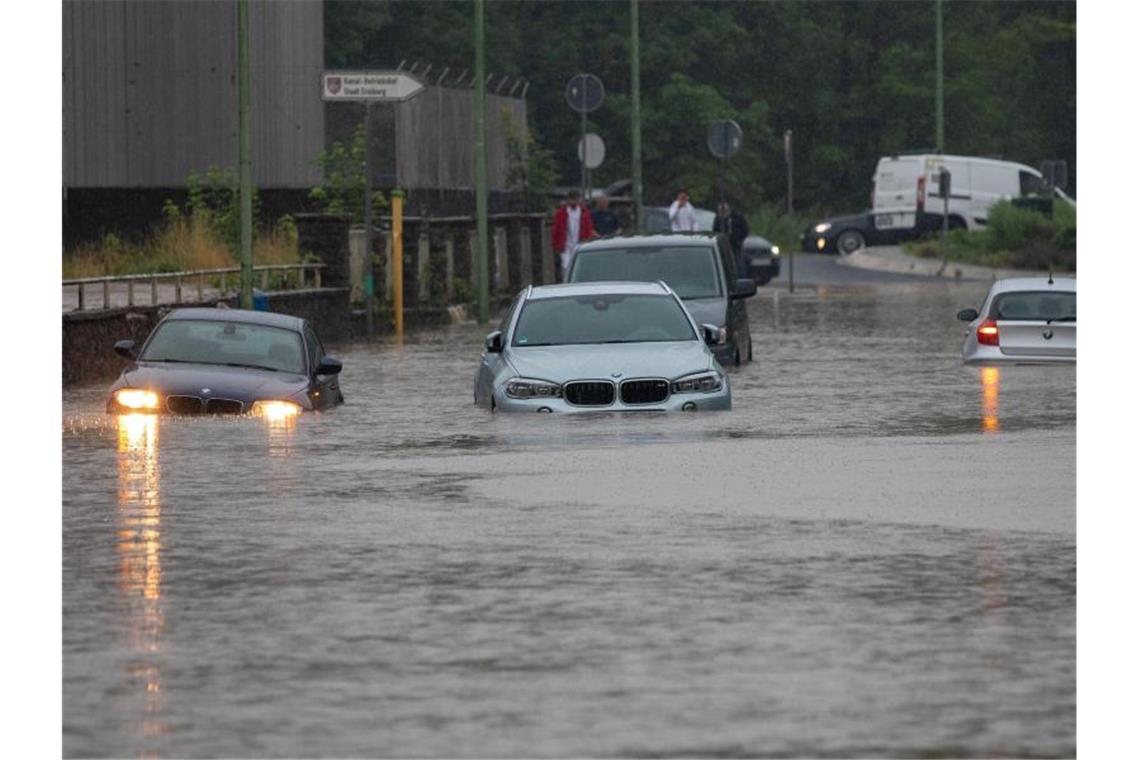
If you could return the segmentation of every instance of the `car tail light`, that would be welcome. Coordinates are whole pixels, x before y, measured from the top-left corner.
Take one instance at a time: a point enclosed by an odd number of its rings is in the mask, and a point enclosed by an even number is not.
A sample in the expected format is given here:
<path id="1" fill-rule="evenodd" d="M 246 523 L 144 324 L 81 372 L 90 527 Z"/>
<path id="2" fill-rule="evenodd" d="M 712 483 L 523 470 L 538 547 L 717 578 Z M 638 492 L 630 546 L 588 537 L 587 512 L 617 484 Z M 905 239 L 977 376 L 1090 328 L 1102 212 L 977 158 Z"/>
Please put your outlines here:
<path id="1" fill-rule="evenodd" d="M 922 213 L 924 209 L 926 177 L 924 175 L 917 178 L 917 212 Z"/>
<path id="2" fill-rule="evenodd" d="M 977 329 L 977 342 L 981 345 L 999 346 L 999 331 L 995 320 L 987 319 L 981 323 Z"/>

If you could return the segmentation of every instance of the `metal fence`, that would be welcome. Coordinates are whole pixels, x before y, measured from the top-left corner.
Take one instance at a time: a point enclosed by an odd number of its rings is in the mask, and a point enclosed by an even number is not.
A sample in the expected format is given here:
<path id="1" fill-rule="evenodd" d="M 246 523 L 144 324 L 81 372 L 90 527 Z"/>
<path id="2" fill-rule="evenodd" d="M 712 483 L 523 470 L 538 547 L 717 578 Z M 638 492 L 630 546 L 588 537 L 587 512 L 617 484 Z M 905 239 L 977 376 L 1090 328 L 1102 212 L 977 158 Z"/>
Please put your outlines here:
<path id="1" fill-rule="evenodd" d="M 159 305 L 159 283 L 173 283 L 173 301 L 163 299 L 162 303 L 182 303 L 184 285 L 196 294 L 197 302 L 203 302 L 208 289 L 220 295 L 227 293 L 227 286 L 230 282 L 239 285 L 241 267 L 231 267 L 185 271 L 72 279 L 62 281 L 64 290 L 74 287 L 77 293 L 77 305 L 74 311 L 83 311 L 89 308 L 112 309 L 112 285 L 126 284 L 126 306 L 136 306 L 135 291 L 141 284 L 144 292 L 149 288 L 149 305 Z M 283 273 L 282 283 L 287 284 L 291 273 L 296 272 L 297 288 L 321 287 L 321 271 L 327 266 L 320 262 L 307 262 L 295 264 L 261 265 L 253 267 L 255 279 L 263 290 L 269 289 L 271 273 Z M 101 287 L 102 297 L 98 307 L 88 305 L 87 292 L 89 287 Z M 215 289 L 208 281 L 218 278 L 218 285 Z"/>

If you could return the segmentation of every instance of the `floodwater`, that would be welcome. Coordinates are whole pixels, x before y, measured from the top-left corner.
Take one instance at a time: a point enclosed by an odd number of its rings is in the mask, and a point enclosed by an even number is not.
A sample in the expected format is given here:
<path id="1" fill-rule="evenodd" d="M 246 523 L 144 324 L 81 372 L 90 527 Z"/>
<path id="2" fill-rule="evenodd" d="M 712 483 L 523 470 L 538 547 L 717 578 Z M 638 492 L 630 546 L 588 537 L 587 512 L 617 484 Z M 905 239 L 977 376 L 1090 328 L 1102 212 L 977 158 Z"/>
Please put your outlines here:
<path id="1" fill-rule="evenodd" d="M 411 337 L 404 346 L 340 345 L 346 406 L 279 426 L 258 420 L 111 418 L 101 412 L 103 387 L 69 390 L 63 400 L 63 741 L 66 756 L 581 756 L 585 755 L 942 756 L 1070 756 L 1075 754 L 1075 371 L 1073 367 L 965 368 L 956 309 L 980 303 L 986 285 L 941 283 L 802 287 L 794 296 L 765 289 L 749 303 L 757 362 L 732 373 L 734 410 L 710 415 L 491 416 L 471 404 L 471 384 L 486 327 L 463 325 Z"/>

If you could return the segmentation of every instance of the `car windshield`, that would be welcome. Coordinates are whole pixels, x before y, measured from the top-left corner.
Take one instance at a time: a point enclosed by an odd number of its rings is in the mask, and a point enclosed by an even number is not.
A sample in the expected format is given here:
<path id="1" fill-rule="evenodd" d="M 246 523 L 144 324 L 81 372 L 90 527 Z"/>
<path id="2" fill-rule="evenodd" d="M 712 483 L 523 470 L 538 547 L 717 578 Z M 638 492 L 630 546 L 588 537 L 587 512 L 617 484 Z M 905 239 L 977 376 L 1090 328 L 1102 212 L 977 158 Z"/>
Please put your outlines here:
<path id="1" fill-rule="evenodd" d="M 716 259 L 716 249 L 712 246 L 664 246 L 619 247 L 579 251 L 575 256 L 570 278 L 572 282 L 619 281 L 664 281 L 683 299 L 718 297 L 722 293 Z"/>
<path id="2" fill-rule="evenodd" d="M 1008 321 L 1076 321 L 1076 293 L 1069 291 L 1020 291 L 1000 294 L 995 299 L 990 313 L 991 318 Z"/>
<path id="3" fill-rule="evenodd" d="M 684 310 L 671 296 L 640 294 L 606 294 L 536 299 L 526 302 L 517 321 L 512 345 L 520 347 L 578 344 L 654 342 L 695 340 L 696 336 Z"/>
<path id="4" fill-rule="evenodd" d="M 159 326 L 140 357 L 141 361 L 199 363 L 246 366 L 303 374 L 304 362 L 301 337 L 298 332 L 282 328 L 255 324 L 212 320 L 167 320 Z"/>

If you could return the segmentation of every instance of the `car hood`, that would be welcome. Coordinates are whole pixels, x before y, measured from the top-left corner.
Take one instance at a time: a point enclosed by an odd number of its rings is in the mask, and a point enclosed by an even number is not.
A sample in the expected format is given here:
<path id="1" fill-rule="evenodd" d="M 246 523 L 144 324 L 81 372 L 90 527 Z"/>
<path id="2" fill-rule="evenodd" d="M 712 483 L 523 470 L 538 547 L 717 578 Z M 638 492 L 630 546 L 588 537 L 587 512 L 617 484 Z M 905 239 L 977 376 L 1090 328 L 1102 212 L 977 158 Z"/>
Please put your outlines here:
<path id="1" fill-rule="evenodd" d="M 726 315 L 727 311 L 725 299 L 718 297 L 714 298 L 688 299 L 682 302 L 691 315 L 698 326 L 708 323 L 720 327 L 726 327 Z"/>
<path id="2" fill-rule="evenodd" d="M 690 341 L 628 344 L 591 344 L 542 347 L 512 347 L 507 358 L 520 376 L 561 383 L 576 379 L 614 379 L 614 373 L 620 373 L 620 379 L 643 377 L 664 377 L 670 379 L 716 366 L 712 355 L 701 341 Z"/>
<path id="3" fill-rule="evenodd" d="M 209 388 L 209 397 L 228 398 L 249 402 L 254 400 L 285 399 L 305 389 L 309 383 L 303 375 L 250 368 L 198 364 L 152 363 L 140 363 L 125 372 L 116 387 L 128 387 L 150 389 L 165 395 L 206 395 L 204 389 Z"/>

